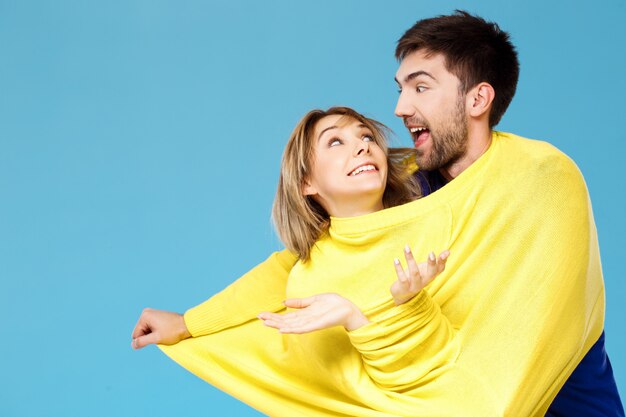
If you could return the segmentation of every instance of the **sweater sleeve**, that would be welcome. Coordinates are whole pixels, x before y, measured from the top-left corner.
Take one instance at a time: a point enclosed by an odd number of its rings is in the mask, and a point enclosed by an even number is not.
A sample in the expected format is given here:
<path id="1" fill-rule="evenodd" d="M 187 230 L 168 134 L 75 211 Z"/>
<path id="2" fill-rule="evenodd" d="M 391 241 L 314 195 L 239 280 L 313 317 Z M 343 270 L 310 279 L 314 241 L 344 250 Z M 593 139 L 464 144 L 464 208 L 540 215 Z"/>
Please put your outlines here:
<path id="1" fill-rule="evenodd" d="M 287 250 L 271 254 L 268 258 L 220 292 L 201 304 L 186 311 L 184 315 L 184 319 L 187 327 L 192 336 L 196 337 L 216 332 L 245 322 L 254 318 L 262 311 L 277 311 L 284 307 L 282 302 L 285 298 L 285 292 L 288 275 L 298 257 Z"/>
<path id="2" fill-rule="evenodd" d="M 348 333 L 353 346 L 361 353 L 366 372 L 378 386 L 385 390 L 396 392 L 409 392 L 422 384 L 435 367 L 440 368 L 445 364 L 454 362 L 458 354 L 458 346 L 455 339 L 455 332 L 449 322 L 443 315 L 439 307 L 432 299 L 426 290 L 422 290 L 411 300 L 396 307 L 391 300 L 367 314 L 371 323 Z"/>
<path id="3" fill-rule="evenodd" d="M 584 181 L 571 161 L 561 158 L 537 168 L 537 176 L 527 176 L 529 195 L 519 196 L 520 205 L 504 200 L 496 208 L 506 221 L 501 226 L 490 219 L 482 237 L 488 246 L 474 246 L 475 252 L 454 269 L 458 297 L 465 286 L 480 285 L 482 295 L 467 300 L 472 312 L 454 326 L 426 290 L 402 306 L 388 306 L 367 313 L 371 323 L 348 334 L 351 342 L 361 355 L 365 372 L 382 389 L 392 394 L 424 398 L 439 407 L 439 415 L 498 416 L 506 415 L 525 416 L 544 415 L 555 396 L 602 331 L 604 296 L 596 233 Z M 523 206 L 524 197 L 542 196 Z M 499 226 L 506 230 L 508 234 L 499 234 Z"/>
<path id="4" fill-rule="evenodd" d="M 535 174 L 526 176 L 532 191 L 522 196 L 516 209 L 510 209 L 507 231 L 515 238 L 509 257 L 510 268 L 496 269 L 502 280 L 489 295 L 494 300 L 485 306 L 485 322 L 494 321 L 485 332 L 484 339 L 493 343 L 480 356 L 482 368 L 473 368 L 474 373 L 483 375 L 483 383 L 499 398 L 498 409 L 507 415 L 544 415 L 552 401 L 581 360 L 601 335 L 604 318 L 604 290 L 597 235 L 585 182 L 576 165 L 562 154 L 538 163 Z M 496 375 L 493 380 L 487 380 L 491 373 Z M 498 366 L 507 372 L 498 371 Z"/>

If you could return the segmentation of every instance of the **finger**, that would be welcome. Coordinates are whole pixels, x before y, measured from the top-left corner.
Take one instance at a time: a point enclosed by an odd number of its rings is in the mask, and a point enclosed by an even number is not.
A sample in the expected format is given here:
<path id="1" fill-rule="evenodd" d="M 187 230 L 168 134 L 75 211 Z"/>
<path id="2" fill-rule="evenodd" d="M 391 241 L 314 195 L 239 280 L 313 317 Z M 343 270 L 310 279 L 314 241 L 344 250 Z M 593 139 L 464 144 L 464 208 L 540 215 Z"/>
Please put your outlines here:
<path id="1" fill-rule="evenodd" d="M 294 324 L 284 325 L 279 328 L 279 332 L 285 334 L 302 334 L 311 332 L 319 330 L 326 327 L 321 320 L 310 320 L 305 322 Z"/>
<path id="2" fill-rule="evenodd" d="M 302 331 L 302 329 L 310 323 L 311 319 L 306 317 L 289 317 L 285 315 L 281 315 L 280 317 L 271 317 L 263 321 L 264 325 L 270 327 L 277 329 L 282 333 L 298 333 Z"/>
<path id="3" fill-rule="evenodd" d="M 260 313 L 257 317 L 262 320 L 265 325 L 276 328 L 297 324 L 303 320 L 303 315 L 299 314 L 303 310 L 299 310 L 294 312 L 282 314 L 274 313 Z M 306 319 L 306 315 L 304 315 L 304 319 Z"/>
<path id="4" fill-rule="evenodd" d="M 159 339 L 159 335 L 156 333 L 149 333 L 149 334 L 135 338 L 133 339 L 132 343 L 132 347 L 135 349 L 140 349 L 148 345 L 158 343 Z"/>
<path id="5" fill-rule="evenodd" d="M 283 302 L 283 303 L 286 307 L 300 309 L 300 308 L 304 308 L 310 306 L 316 299 L 315 295 L 310 297 L 288 299 Z"/>
<path id="6" fill-rule="evenodd" d="M 266 312 L 262 312 L 257 315 L 257 318 L 261 320 L 268 320 L 272 318 L 272 317 L 276 315 L 276 313 Z"/>
<path id="7" fill-rule="evenodd" d="M 408 280 L 408 278 L 405 272 L 400 263 L 399 259 L 395 258 L 394 261 L 394 265 L 397 276 L 400 283 L 405 284 Z"/>
<path id="8" fill-rule="evenodd" d="M 283 323 L 272 319 L 265 319 L 264 321 L 263 319 L 263 324 L 268 327 L 270 327 L 278 329 L 284 325 Z"/>
<path id="9" fill-rule="evenodd" d="M 131 337 L 134 339 L 138 337 L 142 336 L 151 332 L 151 327 L 146 316 L 146 310 L 144 310 L 144 312 L 140 317 L 134 329 L 133 330 Z"/>
<path id="10" fill-rule="evenodd" d="M 437 275 L 438 271 L 438 266 L 437 259 L 434 253 L 435 252 L 430 252 L 428 256 L 426 271 L 427 275 L 427 279 L 431 279 L 435 277 Z"/>
<path id="11" fill-rule="evenodd" d="M 280 322 L 284 322 L 290 318 L 291 314 L 289 313 L 284 314 L 274 313 L 265 312 L 260 314 L 257 317 L 265 322 L 270 321 L 279 323 Z"/>
<path id="12" fill-rule="evenodd" d="M 138 337 L 142 336 L 148 333 L 149 333 L 149 329 L 145 323 L 138 322 L 133 331 L 131 335 L 132 338 L 134 339 Z"/>
<path id="13" fill-rule="evenodd" d="M 438 268 L 438 273 L 442 273 L 445 269 L 446 262 L 450 254 L 450 250 L 444 250 L 439 256 L 437 264 Z"/>
<path id="14" fill-rule="evenodd" d="M 407 265 L 410 277 L 419 279 L 420 277 L 419 268 L 416 262 L 408 244 L 407 244 L 404 249 L 406 261 L 407 261 Z"/>

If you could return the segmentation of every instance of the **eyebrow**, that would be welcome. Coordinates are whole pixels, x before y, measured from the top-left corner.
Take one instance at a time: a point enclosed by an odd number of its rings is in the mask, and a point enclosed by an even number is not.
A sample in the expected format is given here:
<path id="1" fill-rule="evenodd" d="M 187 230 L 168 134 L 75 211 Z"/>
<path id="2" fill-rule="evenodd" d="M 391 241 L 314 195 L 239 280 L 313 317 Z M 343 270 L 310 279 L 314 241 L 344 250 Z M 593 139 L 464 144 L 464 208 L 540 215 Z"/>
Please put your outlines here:
<path id="1" fill-rule="evenodd" d="M 318 141 L 320 140 L 324 133 L 332 129 L 336 129 L 338 127 L 336 126 L 330 126 L 321 131 L 319 135 L 318 136 Z"/>
<path id="2" fill-rule="evenodd" d="M 328 131 L 333 129 L 337 129 L 339 127 L 335 125 L 332 126 L 328 127 L 321 131 L 318 137 L 318 141 L 322 138 L 323 134 Z M 361 123 L 358 126 L 358 128 L 365 128 L 369 129 L 365 124 Z"/>
<path id="3" fill-rule="evenodd" d="M 436 81 L 436 79 L 433 75 L 426 71 L 420 70 L 414 72 L 407 75 L 404 79 L 404 83 L 407 83 L 416 78 L 423 75 L 428 77 Z M 396 83 L 400 84 L 400 82 L 395 78 L 393 79 L 397 82 Z"/>

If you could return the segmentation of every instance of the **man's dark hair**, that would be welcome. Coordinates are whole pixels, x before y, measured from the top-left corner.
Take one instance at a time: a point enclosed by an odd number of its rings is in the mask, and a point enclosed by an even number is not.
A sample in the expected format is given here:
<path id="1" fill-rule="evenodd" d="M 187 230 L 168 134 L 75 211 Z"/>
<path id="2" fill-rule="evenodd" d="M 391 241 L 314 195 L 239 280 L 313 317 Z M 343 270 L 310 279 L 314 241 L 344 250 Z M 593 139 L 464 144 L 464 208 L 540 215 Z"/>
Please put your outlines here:
<path id="1" fill-rule="evenodd" d="M 497 24 L 457 9 L 454 14 L 420 20 L 399 39 L 395 55 L 400 62 L 409 54 L 419 50 L 429 54 L 442 54 L 445 59 L 446 69 L 460 80 L 461 93 L 465 94 L 472 88 L 481 82 L 488 82 L 495 89 L 495 96 L 489 118 L 489 124 L 491 128 L 499 122 L 515 94 L 519 73 L 519 63 L 516 51 L 509 38 L 509 34 L 501 30 Z"/>

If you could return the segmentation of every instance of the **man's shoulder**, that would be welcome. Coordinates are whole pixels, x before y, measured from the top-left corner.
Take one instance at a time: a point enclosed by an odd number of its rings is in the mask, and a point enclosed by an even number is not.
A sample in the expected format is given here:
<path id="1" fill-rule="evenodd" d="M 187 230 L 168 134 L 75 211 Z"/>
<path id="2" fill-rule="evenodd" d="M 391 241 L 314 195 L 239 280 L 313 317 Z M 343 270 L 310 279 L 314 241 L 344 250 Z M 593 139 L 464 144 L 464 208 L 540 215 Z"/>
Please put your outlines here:
<path id="1" fill-rule="evenodd" d="M 548 187 L 548 188 L 559 187 L 580 193 L 586 193 L 586 186 L 581 172 L 573 160 L 553 145 L 546 141 L 526 138 L 509 133 L 501 132 L 494 132 L 494 138 L 497 142 L 498 154 L 497 163 L 508 175 L 519 179 L 519 183 L 524 183 L 529 187 L 538 190 Z"/>
<path id="2" fill-rule="evenodd" d="M 573 170 L 578 171 L 578 168 L 572 159 L 556 147 L 547 141 L 527 138 L 515 134 L 504 132 L 493 132 L 501 146 L 503 153 L 516 161 L 516 164 L 526 164 L 537 169 L 546 169 Z"/>
<path id="3" fill-rule="evenodd" d="M 525 156 L 534 158 L 551 157 L 567 157 L 563 152 L 547 141 L 523 137 L 512 133 L 496 131 L 494 135 L 498 140 L 510 150 Z"/>

